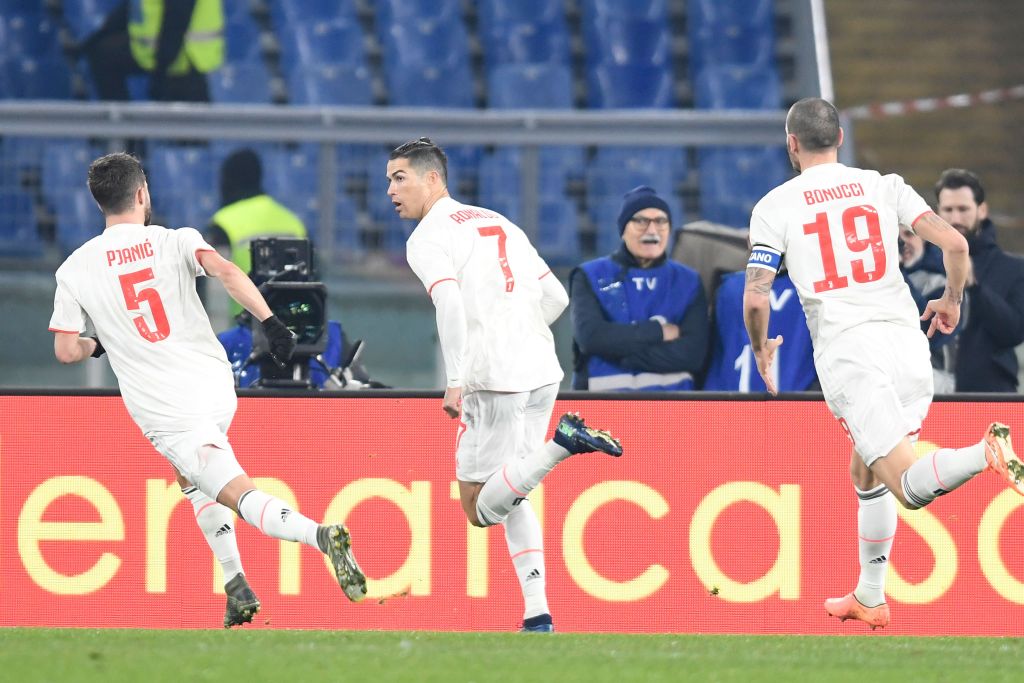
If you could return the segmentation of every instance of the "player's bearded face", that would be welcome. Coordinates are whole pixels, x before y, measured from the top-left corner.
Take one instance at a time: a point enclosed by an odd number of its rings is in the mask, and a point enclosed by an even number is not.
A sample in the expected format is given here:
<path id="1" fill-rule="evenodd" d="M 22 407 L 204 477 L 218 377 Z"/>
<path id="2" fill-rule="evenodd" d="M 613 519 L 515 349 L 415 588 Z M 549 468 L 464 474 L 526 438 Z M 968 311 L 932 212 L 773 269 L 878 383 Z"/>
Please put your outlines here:
<path id="1" fill-rule="evenodd" d="M 144 220 L 143 224 L 147 226 L 151 224 L 152 217 L 152 213 L 151 200 L 148 190 L 147 188 L 145 192 L 144 207 Z"/>

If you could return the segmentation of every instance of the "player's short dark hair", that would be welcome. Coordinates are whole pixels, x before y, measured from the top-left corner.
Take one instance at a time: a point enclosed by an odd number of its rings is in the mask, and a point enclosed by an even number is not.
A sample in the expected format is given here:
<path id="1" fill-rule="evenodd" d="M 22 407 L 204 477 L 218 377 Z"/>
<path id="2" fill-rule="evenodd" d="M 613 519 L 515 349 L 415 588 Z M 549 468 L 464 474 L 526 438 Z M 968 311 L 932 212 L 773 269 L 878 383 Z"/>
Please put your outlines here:
<path id="1" fill-rule="evenodd" d="M 394 149 L 389 156 L 389 160 L 401 158 L 408 159 L 410 166 L 416 170 L 420 175 L 431 170 L 436 170 L 440 175 L 443 182 L 447 187 L 447 157 L 443 149 L 426 137 L 421 137 L 415 140 L 407 142 Z"/>
<path id="2" fill-rule="evenodd" d="M 955 190 L 964 187 L 969 187 L 973 194 L 976 204 L 979 205 L 985 201 L 985 191 L 979 177 L 974 173 L 965 169 L 951 168 L 943 171 L 935 186 L 935 195 L 938 201 L 939 193 L 944 189 L 948 189 Z"/>
<path id="3" fill-rule="evenodd" d="M 93 161 L 88 170 L 88 186 L 94 198 L 106 216 L 130 211 L 134 204 L 134 196 L 137 190 L 146 183 L 146 176 L 138 159 L 132 155 L 122 152 L 118 152 L 105 155 Z"/>
<path id="4" fill-rule="evenodd" d="M 802 148 L 812 152 L 837 147 L 839 143 L 840 123 L 838 111 L 832 104 L 821 98 L 812 97 L 799 100 L 790 108 L 786 121 L 786 131 L 796 136 Z"/>

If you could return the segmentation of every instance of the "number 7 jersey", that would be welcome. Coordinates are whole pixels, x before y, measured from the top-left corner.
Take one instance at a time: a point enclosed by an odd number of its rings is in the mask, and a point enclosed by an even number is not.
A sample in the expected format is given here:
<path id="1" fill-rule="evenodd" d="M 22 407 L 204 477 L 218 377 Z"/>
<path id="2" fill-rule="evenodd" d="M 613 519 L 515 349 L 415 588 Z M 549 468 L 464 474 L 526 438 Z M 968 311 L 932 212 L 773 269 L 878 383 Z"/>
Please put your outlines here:
<path id="1" fill-rule="evenodd" d="M 407 241 L 407 261 L 431 296 L 437 287 L 452 286 L 449 280 L 457 283 L 465 314 L 466 333 L 459 378 L 465 394 L 480 390 L 508 392 L 530 391 L 561 380 L 563 376 L 555 351 L 553 336 L 545 320 L 541 303 L 543 296 L 541 278 L 554 276 L 522 230 L 503 216 L 487 209 L 461 204 L 448 196 L 436 201 Z"/>
<path id="2" fill-rule="evenodd" d="M 50 331 L 77 334 L 85 329 L 86 318 L 90 319 L 107 354 L 128 411 L 143 432 L 188 430 L 199 420 L 219 419 L 234 412 L 236 405 L 233 376 L 223 348 L 217 340 L 196 291 L 195 278 L 204 274 L 195 254 L 212 249 L 194 228 L 171 230 L 157 226 L 122 224 L 111 226 L 71 254 L 56 272 L 57 285 Z"/>
<path id="3" fill-rule="evenodd" d="M 920 329 L 917 308 L 899 270 L 898 232 L 900 224 L 910 226 L 931 209 L 922 197 L 898 175 L 848 167 L 838 163 L 817 164 L 767 194 L 753 209 L 749 236 L 755 253 L 761 248 L 783 254 L 791 278 L 799 294 L 816 354 L 820 354 L 830 341 L 845 330 L 867 322 L 890 322 Z M 752 256 L 751 267 L 759 267 Z"/>

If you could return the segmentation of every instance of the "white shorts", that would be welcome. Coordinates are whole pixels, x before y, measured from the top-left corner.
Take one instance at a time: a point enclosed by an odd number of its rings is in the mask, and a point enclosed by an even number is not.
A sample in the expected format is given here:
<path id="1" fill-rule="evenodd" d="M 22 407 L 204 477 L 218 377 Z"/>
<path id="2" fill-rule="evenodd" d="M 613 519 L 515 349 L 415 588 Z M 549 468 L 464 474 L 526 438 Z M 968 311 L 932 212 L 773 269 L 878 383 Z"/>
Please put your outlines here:
<path id="1" fill-rule="evenodd" d="M 226 484 L 236 477 L 245 473 L 237 461 L 227 437 L 226 432 L 233 415 L 219 422 L 213 420 L 200 422 L 189 430 L 168 432 L 154 431 L 148 432 L 145 436 L 160 453 L 165 456 L 176 470 L 209 497 L 214 500 Z M 202 457 L 200 450 L 204 445 L 212 445 L 219 449 L 217 457 L 210 459 Z"/>
<path id="2" fill-rule="evenodd" d="M 557 384 L 550 384 L 529 392 L 510 393 L 486 391 L 477 391 L 464 396 L 456 447 L 456 477 L 460 482 L 483 482 L 510 460 L 521 457 L 542 446 L 546 435 L 558 390 Z"/>
<path id="3" fill-rule="evenodd" d="M 919 432 L 933 397 L 933 377 L 927 338 L 918 329 L 887 323 L 871 323 L 843 332 L 840 337 L 831 342 L 815 361 L 824 397 L 831 411 L 843 426 L 865 464 L 869 466 L 877 459 L 886 455 L 906 436 L 914 436 Z"/>

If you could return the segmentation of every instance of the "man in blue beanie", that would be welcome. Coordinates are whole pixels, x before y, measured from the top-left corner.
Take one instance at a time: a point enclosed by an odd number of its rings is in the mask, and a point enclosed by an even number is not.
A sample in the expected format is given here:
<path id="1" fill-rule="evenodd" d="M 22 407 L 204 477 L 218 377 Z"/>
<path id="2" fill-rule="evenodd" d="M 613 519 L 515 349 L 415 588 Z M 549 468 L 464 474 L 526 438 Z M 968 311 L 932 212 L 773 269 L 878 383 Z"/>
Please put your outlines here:
<path id="1" fill-rule="evenodd" d="M 597 391 L 643 390 L 649 391 L 688 390 L 694 388 L 694 375 L 700 372 L 706 357 L 709 323 L 706 295 L 697 272 L 681 264 L 668 260 L 666 255 L 671 229 L 671 212 L 667 203 L 650 187 L 640 186 L 626 193 L 617 221 L 623 244 L 613 254 L 584 263 L 573 271 L 570 277 L 570 303 L 573 332 L 574 374 L 572 388 Z"/>

